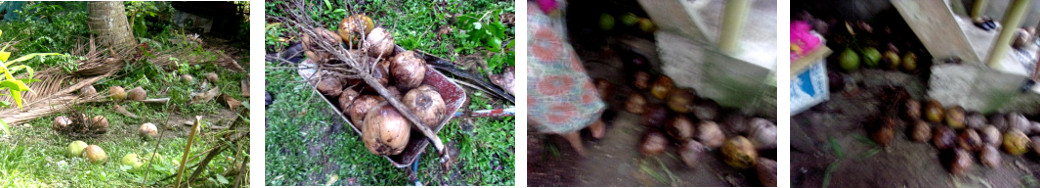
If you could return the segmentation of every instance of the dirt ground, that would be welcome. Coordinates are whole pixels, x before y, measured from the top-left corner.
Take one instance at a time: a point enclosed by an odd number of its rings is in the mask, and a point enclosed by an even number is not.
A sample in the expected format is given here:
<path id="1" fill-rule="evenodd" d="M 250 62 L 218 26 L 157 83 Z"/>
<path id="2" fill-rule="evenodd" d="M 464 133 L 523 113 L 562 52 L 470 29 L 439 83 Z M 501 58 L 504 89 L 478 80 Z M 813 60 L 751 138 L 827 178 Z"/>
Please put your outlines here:
<path id="1" fill-rule="evenodd" d="M 712 157 L 707 157 L 695 168 L 686 167 L 678 157 L 677 146 L 671 146 L 665 154 L 655 156 L 643 157 L 638 150 L 641 137 L 647 127 L 641 124 L 641 116 L 623 110 L 624 101 L 634 90 L 624 76 L 616 75 L 622 71 L 622 61 L 615 52 L 598 47 L 589 47 L 575 46 L 591 78 L 606 78 L 616 87 L 613 98 L 605 99 L 609 106 L 602 117 L 608 125 L 606 135 L 600 140 L 593 139 L 587 131 L 582 132 L 587 155 L 579 156 L 564 138 L 554 135 L 548 135 L 532 132 L 528 132 L 528 186 L 541 186 L 658 186 L 761 186 L 753 169 L 741 170 L 730 167 L 722 162 L 720 153 L 716 150 L 712 151 Z M 760 151 L 760 156 L 776 160 L 776 150 Z M 651 45 L 633 48 L 653 48 Z M 653 60 L 657 57 L 647 57 Z M 723 116 L 728 112 L 722 111 Z"/>
<path id="2" fill-rule="evenodd" d="M 867 118 L 880 112 L 881 104 L 879 97 L 884 86 L 904 86 L 914 99 L 923 99 L 926 87 L 920 79 L 912 75 L 892 71 L 870 70 L 864 70 L 848 74 L 844 90 L 832 92 L 830 100 L 792 117 L 791 144 L 791 182 L 795 187 L 824 187 L 829 177 L 829 187 L 1038 187 L 1037 179 L 1040 175 L 1040 164 L 1035 156 L 1014 156 L 1001 152 L 1002 162 L 999 168 L 992 168 L 981 165 L 978 160 L 964 176 L 955 176 L 949 173 L 940 161 L 940 151 L 928 143 L 911 141 L 907 135 L 905 126 L 897 127 L 896 136 L 888 147 L 883 148 L 869 141 L 864 125 Z"/>

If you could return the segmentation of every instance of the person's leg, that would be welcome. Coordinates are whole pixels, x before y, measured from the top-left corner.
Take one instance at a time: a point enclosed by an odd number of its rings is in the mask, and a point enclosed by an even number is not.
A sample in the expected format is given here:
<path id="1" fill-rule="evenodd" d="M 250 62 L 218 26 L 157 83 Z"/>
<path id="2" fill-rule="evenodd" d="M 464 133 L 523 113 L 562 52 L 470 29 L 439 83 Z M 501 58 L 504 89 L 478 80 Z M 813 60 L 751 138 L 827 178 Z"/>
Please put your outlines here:
<path id="1" fill-rule="evenodd" d="M 603 137 L 605 134 L 605 124 L 602 120 L 598 119 L 597 120 L 588 126 L 593 138 L 599 139 Z"/>
<path id="2" fill-rule="evenodd" d="M 573 131 L 573 132 L 561 134 L 570 144 L 575 150 L 578 154 L 584 156 L 585 154 L 583 145 L 582 140 L 580 135 L 580 131 Z"/>

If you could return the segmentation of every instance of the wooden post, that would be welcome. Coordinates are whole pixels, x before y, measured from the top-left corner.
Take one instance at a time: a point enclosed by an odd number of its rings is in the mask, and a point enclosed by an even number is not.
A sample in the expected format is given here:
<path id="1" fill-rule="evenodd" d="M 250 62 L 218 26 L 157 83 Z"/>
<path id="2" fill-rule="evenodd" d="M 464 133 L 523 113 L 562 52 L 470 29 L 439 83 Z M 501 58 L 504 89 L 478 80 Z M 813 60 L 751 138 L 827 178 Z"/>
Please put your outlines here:
<path id="1" fill-rule="evenodd" d="M 977 20 L 982 17 L 982 15 L 987 5 L 987 0 L 975 0 L 975 1 L 972 8 L 971 15 L 970 15 L 973 20 Z M 959 2 L 954 2 L 957 3 L 961 3 Z"/>
<path id="2" fill-rule="evenodd" d="M 995 42 L 993 47 L 986 62 L 991 67 L 996 67 L 1001 59 L 1006 55 L 1007 51 L 1011 46 L 1012 39 L 1014 38 L 1015 32 L 1021 23 L 1028 10 L 1032 0 L 1015 0 L 1009 7 L 1002 23 L 1002 28 L 996 42 Z"/>
<path id="3" fill-rule="evenodd" d="M 729 0 L 727 2 L 724 14 L 723 25 L 720 32 L 719 48 L 724 52 L 730 54 L 734 53 L 738 48 L 737 44 L 749 11 L 752 0 Z"/>

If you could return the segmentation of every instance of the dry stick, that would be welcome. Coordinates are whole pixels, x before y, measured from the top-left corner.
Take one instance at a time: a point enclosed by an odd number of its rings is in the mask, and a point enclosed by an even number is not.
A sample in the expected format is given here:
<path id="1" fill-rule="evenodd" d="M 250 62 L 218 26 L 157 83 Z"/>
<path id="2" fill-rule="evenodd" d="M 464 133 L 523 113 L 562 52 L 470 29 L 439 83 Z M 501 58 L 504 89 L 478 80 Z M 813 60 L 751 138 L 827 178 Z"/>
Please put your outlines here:
<path id="1" fill-rule="evenodd" d="M 353 58 L 354 54 L 348 53 L 341 46 L 329 44 L 327 40 L 316 40 L 319 48 L 329 53 L 349 66 L 348 70 L 355 70 L 359 68 L 363 69 L 367 68 L 369 71 L 350 71 L 351 75 L 341 74 L 349 78 L 360 78 L 367 84 L 374 89 L 390 103 L 401 114 L 412 123 L 413 127 L 420 130 L 433 144 L 440 154 L 442 164 L 446 167 L 451 160 L 443 143 L 439 137 L 430 129 L 426 126 L 410 111 L 398 100 L 391 95 L 376 79 L 371 76 L 370 72 L 375 66 L 365 66 L 368 64 L 359 63 Z M 302 30 L 304 34 L 308 35 L 312 38 L 317 39 L 321 36 L 314 32 L 311 25 L 313 22 L 308 16 L 300 16 L 299 12 L 304 10 L 292 11 L 294 9 L 286 9 L 290 11 L 290 15 L 295 19 L 289 19 L 288 21 Z M 293 1 L 299 9 L 300 1 Z M 318 62 L 320 68 L 321 66 L 322 62 Z M 383 57 L 380 53 L 378 57 Z"/>
<path id="2" fill-rule="evenodd" d="M 193 142 L 194 138 L 197 133 L 198 130 L 201 123 L 201 116 L 195 116 L 195 123 L 192 128 L 192 130 L 189 135 L 187 144 L 185 148 L 184 153 L 182 156 L 181 166 L 179 168 L 177 175 L 177 179 L 175 185 L 180 186 L 180 182 L 183 175 L 184 170 L 188 163 L 186 160 L 188 159 L 189 152 Z"/>

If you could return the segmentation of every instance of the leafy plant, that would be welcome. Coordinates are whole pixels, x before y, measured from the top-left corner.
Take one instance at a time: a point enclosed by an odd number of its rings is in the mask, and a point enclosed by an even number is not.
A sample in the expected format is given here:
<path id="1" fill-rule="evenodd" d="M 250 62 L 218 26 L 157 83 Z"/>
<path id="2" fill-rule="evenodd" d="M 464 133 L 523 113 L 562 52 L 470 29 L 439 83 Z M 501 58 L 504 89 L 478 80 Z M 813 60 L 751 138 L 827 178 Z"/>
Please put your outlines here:
<path id="1" fill-rule="evenodd" d="M 0 73 L 4 73 L 4 77 L 0 81 L 0 90 L 7 89 L 10 95 L 20 109 L 22 107 L 21 92 L 31 91 L 27 84 L 40 80 L 33 79 L 34 71 L 30 66 L 22 65 L 13 65 L 16 63 L 28 60 L 38 56 L 45 56 L 56 55 L 61 56 L 61 54 L 53 53 L 34 53 L 23 56 L 11 61 L 7 61 L 11 54 L 12 53 L 5 50 L 11 45 L 6 45 L 0 49 Z M 13 75 L 23 71 L 28 74 L 28 78 L 20 78 L 16 79 Z M 9 134 L 7 125 L 0 119 L 0 126 L 6 134 Z M 4 101 L 0 101 L 0 106 L 5 108 L 10 105 L 10 102 Z M 0 35 L 2 35 L 2 30 L 0 30 Z"/>
<path id="2" fill-rule="evenodd" d="M 515 31 L 503 24 L 499 18 L 503 10 L 497 10 L 492 12 L 487 12 L 478 16 L 474 14 L 468 14 L 461 16 L 458 20 L 457 27 L 464 31 L 460 35 L 467 40 L 462 47 L 456 49 L 456 51 L 461 51 L 465 52 L 472 51 L 479 47 L 481 47 L 494 54 L 487 58 L 489 68 L 494 72 L 499 73 L 506 66 L 514 66 L 514 62 L 515 52 L 511 49 L 514 49 L 515 39 L 512 39 Z M 502 43 L 508 39 L 508 43 Z"/>

